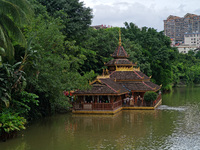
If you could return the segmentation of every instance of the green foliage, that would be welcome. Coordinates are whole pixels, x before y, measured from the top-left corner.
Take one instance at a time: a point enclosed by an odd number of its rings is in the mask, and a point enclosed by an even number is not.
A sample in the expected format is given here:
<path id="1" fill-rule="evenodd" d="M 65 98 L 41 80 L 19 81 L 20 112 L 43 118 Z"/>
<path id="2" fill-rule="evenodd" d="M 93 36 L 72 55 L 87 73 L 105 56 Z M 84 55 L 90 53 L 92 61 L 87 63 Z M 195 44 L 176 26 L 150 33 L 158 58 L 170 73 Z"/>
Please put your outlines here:
<path id="1" fill-rule="evenodd" d="M 167 86 L 173 82 L 174 78 L 173 65 L 177 58 L 178 54 L 178 53 L 177 49 L 174 49 L 170 47 L 170 39 L 163 34 L 163 32 L 157 32 L 155 29 L 151 28 L 144 27 L 140 29 L 135 25 L 133 23 L 127 24 L 129 23 L 125 22 L 125 28 L 122 28 L 122 33 L 125 35 L 123 36 L 131 41 L 129 42 L 134 42 L 140 45 L 140 50 L 135 52 L 137 52 L 135 56 L 133 56 L 137 59 L 138 65 L 139 67 L 140 65 L 142 71 L 149 76 L 151 75 L 153 80 L 156 81 L 155 83 L 163 85 L 163 89 L 167 88 Z M 128 51 L 130 52 L 128 53 L 132 54 L 134 50 L 134 49 Z"/>
<path id="2" fill-rule="evenodd" d="M 84 6 L 83 2 L 81 2 L 78 0 L 64 0 L 60 1 L 56 0 L 46 1 L 42 0 L 38 0 L 42 5 L 46 6 L 48 14 L 51 16 L 53 16 L 55 18 L 60 18 L 65 26 L 62 31 L 64 32 L 62 33 L 68 37 L 66 38 L 70 40 L 75 40 L 80 42 L 81 37 L 85 34 L 88 28 L 91 23 L 92 15 L 92 10 L 89 8 Z"/>
<path id="3" fill-rule="evenodd" d="M 45 7 L 35 0 L 29 0 L 35 11 L 34 19 L 30 17 L 31 21 L 23 27 L 23 34 L 20 29 L 27 19 L 27 15 L 30 11 L 29 6 L 26 0 L 15 1 L 7 0 L 0 0 L 0 14 L 1 18 L 0 25 L 0 55 L 4 62 L 10 62 L 8 63 L 0 63 L 0 108 L 1 116 L 0 133 L 23 129 L 25 121 L 23 117 L 25 117 L 29 120 L 42 116 L 49 115 L 57 109 L 68 109 L 71 105 L 68 98 L 63 93 L 64 90 L 86 89 L 90 87 L 88 81 L 93 79 L 96 75 L 93 71 L 86 68 L 84 64 L 92 65 L 89 63 L 97 62 L 95 51 L 89 50 L 77 44 L 77 42 L 72 40 L 76 39 L 80 41 L 81 37 L 86 31 L 91 22 L 91 9 L 83 6 L 83 3 L 76 0 L 72 1 L 56 1 L 56 3 L 62 9 L 58 10 L 53 9 L 54 4 L 50 2 L 42 3 L 44 5 L 49 4 Z M 12 6 L 6 2 L 13 2 Z M 15 13 L 14 6 L 19 13 Z M 14 46 L 16 54 L 14 58 Z M 26 38 L 28 42 L 26 44 L 25 39 Z M 17 63 L 13 65 L 13 62 L 19 62 Z M 70 38 L 70 41 L 65 40 Z"/>
<path id="4" fill-rule="evenodd" d="M 19 116 L 18 114 L 9 112 L 10 111 L 7 111 L 0 114 L 0 133 L 6 132 L 9 133 L 13 131 L 24 129 L 25 129 L 25 126 L 24 126 L 26 122 L 26 118 L 25 120 L 24 118 Z"/>
<path id="5" fill-rule="evenodd" d="M 26 0 L 20 0 L 16 1 L 10 0 L 0 0 L 0 19 L 1 17 L 0 24 L 0 47 L 1 49 L 0 56 L 3 60 L 5 62 L 13 63 L 14 61 L 14 50 L 13 43 L 16 42 L 24 46 L 26 45 L 25 37 L 24 36 L 20 29 L 24 23 L 26 23 L 28 19 L 27 20 L 27 15 L 32 13 L 31 12 L 30 6 Z"/>
<path id="6" fill-rule="evenodd" d="M 13 110 L 15 110 L 19 114 L 23 116 L 27 116 L 29 111 L 31 110 L 31 106 L 34 105 L 38 106 L 39 105 L 39 101 L 37 99 L 40 97 L 35 94 L 26 92 L 27 91 L 23 91 L 21 92 L 15 96 L 16 97 L 12 100 L 12 104 Z"/>
<path id="7" fill-rule="evenodd" d="M 171 92 L 173 87 L 172 84 L 167 84 L 166 86 L 165 84 L 164 90 L 167 92 Z"/>
<path id="8" fill-rule="evenodd" d="M 9 108 L 10 101 L 13 99 L 14 93 L 19 92 L 25 88 L 26 83 L 26 79 L 24 77 L 25 73 L 22 71 L 18 69 L 18 68 L 21 63 L 19 62 L 13 65 L 8 64 L 4 64 L 1 66 L 0 67 L 0 86 L 1 84 L 0 91 L 0 101 L 1 99 L 0 106 L 0 111 L 3 106 L 4 108 L 4 105 L 2 103 L 3 101 L 7 108 L 8 106 Z"/>
<path id="9" fill-rule="evenodd" d="M 184 85 L 193 84 L 199 84 L 200 82 L 200 64 L 200 59 L 198 58 L 199 52 L 195 53 L 191 51 L 190 50 L 188 54 L 181 54 L 181 52 L 178 56 L 178 60 L 177 58 L 176 64 L 174 64 L 174 68 L 176 69 L 176 72 L 175 72 L 178 79 L 178 81 L 177 85 L 180 84 L 186 84 Z"/>
<path id="10" fill-rule="evenodd" d="M 156 100 L 157 96 L 157 93 L 152 91 L 149 91 L 144 94 L 144 100 L 146 101 L 150 101 L 148 102 Z"/>
<path id="11" fill-rule="evenodd" d="M 48 115 L 55 111 L 55 110 L 61 106 L 68 110 L 70 104 L 68 100 L 63 93 L 64 90 L 74 90 L 79 88 L 82 89 L 88 87 L 88 81 L 95 76 L 96 76 L 94 72 L 90 70 L 86 70 L 80 69 L 88 60 L 94 58 L 95 52 L 85 49 L 80 46 L 77 46 L 75 41 L 69 41 L 65 40 L 66 38 L 61 31 L 65 28 L 64 27 L 60 18 L 55 19 L 47 14 L 46 13 L 38 15 L 32 21 L 32 25 L 25 28 L 25 33 L 28 38 L 32 37 L 32 42 L 30 47 L 30 51 L 35 52 L 28 56 L 24 69 L 27 74 L 27 84 L 26 91 L 36 93 L 39 97 L 39 107 L 35 109 L 43 116 Z"/>
<path id="12" fill-rule="evenodd" d="M 118 38 L 119 32 L 118 34 L 119 28 L 112 28 L 96 30 L 92 28 L 90 28 L 83 38 L 84 39 L 81 43 L 80 46 L 84 48 L 85 49 L 90 50 L 91 54 L 93 53 L 93 57 L 87 57 L 86 63 L 81 68 L 82 72 L 83 71 L 93 70 L 98 73 L 102 73 L 102 69 L 104 68 L 104 62 L 107 62 L 112 59 L 110 55 L 111 54 L 113 53 L 118 44 Z"/>
<path id="13" fill-rule="evenodd" d="M 124 47 L 127 52 L 129 55 L 129 60 L 138 65 L 139 68 L 140 66 L 141 71 L 145 73 L 146 75 L 151 76 L 152 74 L 151 65 L 149 61 L 147 60 L 149 60 L 149 56 L 144 55 L 144 54 L 142 46 L 137 43 L 133 42 L 135 41 L 131 41 L 128 39 L 124 39 L 123 42 Z"/>
<path id="14" fill-rule="evenodd" d="M 194 56 L 198 59 L 200 59 L 200 51 L 197 51 L 196 55 Z"/>
<path id="15" fill-rule="evenodd" d="M 19 69 L 21 64 L 21 62 L 19 62 L 13 65 L 3 63 L 0 67 L 0 86 L 1 84 L 0 91 L 0 126 L 0 134 L 2 133 L 1 132 L 5 132 L 9 133 L 15 130 L 25 129 L 24 125 L 27 121 L 23 118 L 28 116 L 27 115 L 30 110 L 30 105 L 37 105 L 39 101 L 35 100 L 38 96 L 34 94 L 23 91 L 26 86 L 25 72 Z"/>

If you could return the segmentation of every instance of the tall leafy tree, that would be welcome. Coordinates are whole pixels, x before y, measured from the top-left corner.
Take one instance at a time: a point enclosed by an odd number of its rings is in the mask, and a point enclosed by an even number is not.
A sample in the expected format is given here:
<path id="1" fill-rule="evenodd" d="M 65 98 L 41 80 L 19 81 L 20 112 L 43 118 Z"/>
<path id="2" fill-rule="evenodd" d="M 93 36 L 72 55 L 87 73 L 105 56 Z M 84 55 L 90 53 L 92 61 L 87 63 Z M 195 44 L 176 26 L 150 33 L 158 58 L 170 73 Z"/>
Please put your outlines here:
<path id="1" fill-rule="evenodd" d="M 80 66 L 84 64 L 85 60 L 87 59 L 85 55 L 87 54 L 92 57 L 93 53 L 88 53 L 88 51 L 76 45 L 75 46 L 75 41 L 67 41 L 65 37 L 61 31 L 66 27 L 62 23 L 61 18 L 55 18 L 47 13 L 46 8 L 42 6 L 37 1 L 31 0 L 31 3 L 36 13 L 35 17 L 31 21 L 31 25 L 28 25 L 25 29 L 25 33 L 26 37 L 30 38 L 34 35 L 30 48 L 30 52 L 25 65 L 24 70 L 27 75 L 27 82 L 26 91 L 36 93 L 39 97 L 39 107 L 33 109 L 37 111 L 38 115 L 48 115 L 52 112 L 61 110 L 61 109 L 67 109 L 70 105 L 67 97 L 63 93 L 64 90 L 71 90 L 83 88 L 88 86 L 88 80 L 92 80 L 89 78 L 95 74 L 93 72 L 89 73 L 82 72 L 82 77 L 78 71 L 80 70 Z"/>
<path id="2" fill-rule="evenodd" d="M 151 73 L 153 80 L 158 84 L 162 84 L 164 89 L 168 90 L 171 89 L 173 81 L 175 78 L 173 71 L 175 70 L 173 66 L 175 63 L 177 56 L 177 50 L 170 47 L 170 39 L 163 34 L 163 32 L 157 32 L 155 29 L 151 28 L 144 27 L 140 29 L 135 25 L 133 23 L 129 23 L 129 25 L 126 21 L 125 26 L 125 28 L 122 28 L 122 33 L 124 34 L 125 38 L 127 38 L 131 41 L 133 41 L 141 46 L 141 50 L 142 54 L 140 57 L 139 61 L 139 65 L 147 63 L 146 64 L 145 66 L 141 66 L 143 71 L 150 76 L 150 72 Z"/>
<path id="3" fill-rule="evenodd" d="M 73 40 L 80 41 L 81 36 L 85 34 L 88 28 L 91 23 L 92 15 L 92 11 L 90 8 L 86 7 L 85 7 L 83 2 L 79 2 L 79 0 L 53 0 L 49 1 L 45 0 L 38 0 L 42 5 L 46 6 L 48 13 L 52 16 L 56 18 L 60 17 L 62 20 L 65 27 L 63 30 L 63 32 L 67 37 L 68 39 Z"/>
<path id="4" fill-rule="evenodd" d="M 80 45 L 84 48 L 92 51 L 95 52 L 95 55 L 88 57 L 86 62 L 88 63 L 83 65 L 85 66 L 82 66 L 82 70 L 86 71 L 93 70 L 98 73 L 102 73 L 102 69 L 104 66 L 104 62 L 107 62 L 113 58 L 109 55 L 113 53 L 118 44 L 118 38 L 119 32 L 118 34 L 119 28 L 115 27 L 115 28 L 102 29 L 98 30 L 91 28 L 88 29 L 87 34 L 84 35 L 84 40 L 81 41 Z"/>
<path id="5" fill-rule="evenodd" d="M 10 62 L 10 63 L 14 61 L 14 49 L 13 45 L 15 41 L 16 42 L 24 46 L 26 45 L 25 37 L 20 29 L 24 23 L 28 20 L 27 17 L 27 13 L 30 14 L 31 12 L 30 6 L 28 2 L 25 0 L 0 0 L 0 45 L 0 56 L 3 56 L 3 60 Z"/>

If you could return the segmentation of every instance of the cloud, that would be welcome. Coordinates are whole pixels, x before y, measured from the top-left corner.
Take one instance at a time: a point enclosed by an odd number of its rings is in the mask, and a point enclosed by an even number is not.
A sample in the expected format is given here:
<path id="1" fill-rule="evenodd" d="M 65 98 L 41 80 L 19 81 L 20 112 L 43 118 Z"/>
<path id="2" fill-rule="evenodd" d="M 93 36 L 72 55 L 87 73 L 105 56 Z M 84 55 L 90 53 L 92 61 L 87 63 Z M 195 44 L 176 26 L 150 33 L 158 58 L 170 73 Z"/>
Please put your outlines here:
<path id="1" fill-rule="evenodd" d="M 194 11 L 195 14 L 200 14 L 200 8 L 195 10 Z"/>
<path id="2" fill-rule="evenodd" d="M 111 5 L 106 5 L 100 4 L 102 5 L 96 5 L 94 8 L 94 14 L 93 25 L 102 24 L 110 25 L 115 26 L 123 26 L 124 22 L 132 22 L 136 24 L 137 26 L 141 27 L 145 26 L 150 27 L 158 27 L 156 28 L 160 30 L 162 29 L 158 24 L 163 21 L 155 10 L 154 11 L 154 7 L 149 8 L 146 6 L 138 2 L 134 3 L 120 2 L 122 3 L 114 3 Z"/>
<path id="3" fill-rule="evenodd" d="M 93 8 L 94 17 L 93 20 L 92 25 L 100 25 L 100 24 L 116 26 L 124 26 L 124 22 L 132 22 L 138 26 L 138 27 L 142 27 L 146 26 L 148 27 L 152 27 L 160 31 L 164 29 L 164 25 L 163 20 L 168 19 L 166 18 L 170 15 L 174 15 L 182 17 L 187 13 L 194 13 L 199 14 L 200 10 L 197 6 L 193 5 L 193 7 L 190 6 L 188 1 L 178 0 L 177 1 L 171 0 L 165 1 L 167 0 L 155 0 L 149 1 L 143 0 L 137 1 L 139 0 L 127 0 L 122 2 L 121 0 L 111 0 L 107 1 L 101 0 L 96 0 L 92 8 Z"/>

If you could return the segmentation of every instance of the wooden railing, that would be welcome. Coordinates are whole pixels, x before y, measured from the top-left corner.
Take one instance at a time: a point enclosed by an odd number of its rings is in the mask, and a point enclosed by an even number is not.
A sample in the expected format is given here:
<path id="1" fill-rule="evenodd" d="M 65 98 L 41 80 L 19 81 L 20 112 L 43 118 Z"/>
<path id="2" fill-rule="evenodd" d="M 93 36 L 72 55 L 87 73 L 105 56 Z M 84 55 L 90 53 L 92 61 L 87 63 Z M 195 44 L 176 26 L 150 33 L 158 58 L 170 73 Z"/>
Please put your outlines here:
<path id="1" fill-rule="evenodd" d="M 121 100 L 117 102 L 114 102 L 113 105 L 113 109 L 120 107 L 122 107 L 122 101 Z"/>
<path id="2" fill-rule="evenodd" d="M 111 103 L 96 103 L 92 104 L 93 106 L 93 110 L 112 110 L 112 108 L 113 104 Z"/>
<path id="3" fill-rule="evenodd" d="M 121 100 L 113 103 L 82 103 L 84 104 L 74 103 L 73 105 L 73 109 L 76 110 L 113 110 L 119 107 L 122 107 L 122 102 Z"/>
<path id="4" fill-rule="evenodd" d="M 73 105 L 73 109 L 76 110 L 113 110 L 117 108 L 122 107 L 122 100 L 119 100 L 119 101 L 112 103 L 79 103 L 81 104 L 77 103 L 74 103 Z M 156 100 L 154 100 L 152 104 L 152 101 L 151 104 L 146 104 L 148 103 L 144 101 L 143 100 L 139 106 L 136 101 L 136 103 L 133 103 L 135 104 L 130 106 L 132 107 L 140 107 L 142 106 L 147 107 L 145 106 L 150 107 L 154 107 L 162 98 L 161 94 L 159 94 Z M 127 104 L 123 107 L 129 106 L 131 105 L 129 104 Z"/>
<path id="5" fill-rule="evenodd" d="M 162 99 L 162 95 L 160 93 L 155 101 L 153 101 L 153 106 L 154 106 Z"/>

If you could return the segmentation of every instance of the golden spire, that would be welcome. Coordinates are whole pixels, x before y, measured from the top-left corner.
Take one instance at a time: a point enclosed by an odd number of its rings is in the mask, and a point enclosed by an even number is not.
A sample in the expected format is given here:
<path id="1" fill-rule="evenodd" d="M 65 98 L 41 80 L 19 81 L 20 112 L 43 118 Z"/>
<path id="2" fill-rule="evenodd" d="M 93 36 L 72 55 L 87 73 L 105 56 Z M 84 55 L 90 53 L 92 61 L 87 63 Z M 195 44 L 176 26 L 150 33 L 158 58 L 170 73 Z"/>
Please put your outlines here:
<path id="1" fill-rule="evenodd" d="M 122 44 L 121 39 L 121 31 L 119 27 L 119 46 L 123 45 Z"/>

